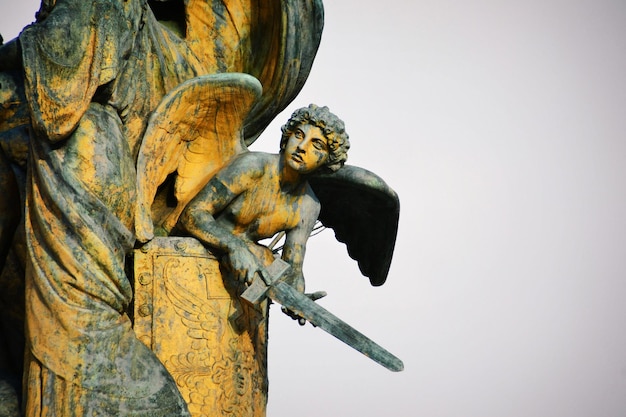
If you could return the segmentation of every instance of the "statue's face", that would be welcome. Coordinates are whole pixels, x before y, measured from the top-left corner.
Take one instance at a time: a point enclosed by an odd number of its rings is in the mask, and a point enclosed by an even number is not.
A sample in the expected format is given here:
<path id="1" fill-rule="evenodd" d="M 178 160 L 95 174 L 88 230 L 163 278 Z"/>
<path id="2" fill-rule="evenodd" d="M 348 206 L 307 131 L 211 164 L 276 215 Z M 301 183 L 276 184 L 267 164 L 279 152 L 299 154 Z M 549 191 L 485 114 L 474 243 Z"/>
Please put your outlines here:
<path id="1" fill-rule="evenodd" d="M 297 127 L 289 137 L 285 146 L 283 153 L 286 163 L 290 168 L 302 174 L 310 173 L 325 165 L 329 157 L 329 153 L 327 141 L 320 128 L 309 124 L 304 124 Z"/>

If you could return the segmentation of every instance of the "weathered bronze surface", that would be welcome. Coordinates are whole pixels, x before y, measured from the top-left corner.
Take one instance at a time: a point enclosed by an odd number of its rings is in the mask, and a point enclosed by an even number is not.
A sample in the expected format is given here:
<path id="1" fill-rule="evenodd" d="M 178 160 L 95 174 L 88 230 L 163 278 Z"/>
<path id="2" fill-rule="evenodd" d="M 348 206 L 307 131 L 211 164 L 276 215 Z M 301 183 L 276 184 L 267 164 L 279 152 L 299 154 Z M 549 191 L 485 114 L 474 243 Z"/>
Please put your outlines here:
<path id="1" fill-rule="evenodd" d="M 316 303 L 310 298 L 279 279 L 289 267 L 289 264 L 277 258 L 268 269 L 270 276 L 263 279 L 257 278 L 239 297 L 253 305 L 257 305 L 265 299 L 261 295 L 265 295 L 280 304 L 292 314 L 309 321 L 313 325 L 322 329 L 388 369 L 396 372 L 404 369 L 402 361 L 367 337 Z M 277 272 L 270 272 L 270 268 Z"/>
<path id="2" fill-rule="evenodd" d="M 134 280 L 135 284 L 134 315 L 134 329 L 138 338 L 153 351 L 174 379 L 193 416 L 221 415 L 243 417 L 264 416 L 267 399 L 267 301 L 253 309 L 237 297 L 244 285 L 223 279 L 218 259 L 195 239 L 178 237 L 162 238 L 154 239 L 134 252 Z"/>
<path id="3" fill-rule="evenodd" d="M 117 415 L 183 416 L 187 415 L 264 416 L 267 397 L 266 359 L 267 299 L 261 297 L 253 307 L 239 297 L 257 274 L 264 276 L 276 255 L 291 265 L 281 282 L 302 293 L 306 287 L 302 270 L 306 243 L 318 220 L 333 229 L 373 285 L 381 285 L 387 277 L 397 230 L 399 207 L 397 195 L 379 177 L 358 167 L 343 167 L 350 144 L 342 122 L 325 108 L 312 105 L 296 112 L 284 127 L 279 154 L 252 153 L 248 148 L 276 115 L 294 99 L 308 76 L 321 36 L 323 13 L 321 0 L 219 1 L 193 0 L 43 0 L 35 23 L 25 28 L 18 38 L 0 46 L 0 264 L 0 332 L 0 399 L 14 414 L 19 402 L 26 416 Z M 258 242 L 284 232 L 284 246 L 276 252 Z M 302 321 L 296 311 L 287 312 Z"/>

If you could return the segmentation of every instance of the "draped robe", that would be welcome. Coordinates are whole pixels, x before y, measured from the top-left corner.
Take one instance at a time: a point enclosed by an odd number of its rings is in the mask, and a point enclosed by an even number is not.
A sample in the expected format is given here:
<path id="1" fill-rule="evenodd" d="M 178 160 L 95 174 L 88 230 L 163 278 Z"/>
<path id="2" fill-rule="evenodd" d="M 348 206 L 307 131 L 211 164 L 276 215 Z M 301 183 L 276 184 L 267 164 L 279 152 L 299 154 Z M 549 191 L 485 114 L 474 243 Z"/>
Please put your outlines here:
<path id="1" fill-rule="evenodd" d="M 293 99 L 308 75 L 321 35 L 322 10 L 320 0 L 275 1 L 259 4 L 255 1 L 185 1 L 187 40 L 158 23 L 145 0 L 56 0 L 45 19 L 24 29 L 19 37 L 24 71 L 25 94 L 31 121 L 25 220 L 26 248 L 26 297 L 27 359 L 26 363 L 27 415 L 81 415 L 95 413 L 111 415 L 189 415 L 185 405 L 171 377 L 153 354 L 135 338 L 127 312 L 134 296 L 125 269 L 125 258 L 135 243 L 133 214 L 136 195 L 135 162 L 149 115 L 168 91 L 189 78 L 214 72 L 235 71 L 252 73 L 264 83 L 265 94 L 250 119 L 247 137 L 251 143 L 275 115 Z M 273 19 L 279 26 L 269 26 L 263 23 Z"/>
<path id="2" fill-rule="evenodd" d="M 188 415 L 186 407 L 173 381 L 159 361 L 134 335 L 127 312 L 133 292 L 124 269 L 125 256 L 134 246 L 132 206 L 135 198 L 136 176 L 132 148 L 139 141 L 145 117 L 170 87 L 202 70 L 192 53 L 158 24 L 142 2 L 132 0 L 125 2 L 68 0 L 58 2 L 46 20 L 24 30 L 20 37 L 34 135 L 31 139 L 26 214 L 27 259 L 26 298 L 27 339 L 29 351 L 27 366 L 27 415 L 82 415 L 94 412 L 112 415 L 131 415 L 148 411 L 153 415 Z"/>

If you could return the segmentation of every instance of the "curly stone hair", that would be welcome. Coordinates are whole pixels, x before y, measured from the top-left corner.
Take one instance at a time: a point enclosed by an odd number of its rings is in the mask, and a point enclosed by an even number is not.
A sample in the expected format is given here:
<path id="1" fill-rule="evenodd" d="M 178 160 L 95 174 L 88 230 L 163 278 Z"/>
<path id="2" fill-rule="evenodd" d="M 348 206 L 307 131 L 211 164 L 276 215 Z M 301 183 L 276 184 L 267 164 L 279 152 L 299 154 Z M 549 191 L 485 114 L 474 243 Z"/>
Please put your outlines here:
<path id="1" fill-rule="evenodd" d="M 347 153 L 350 146 L 349 137 L 345 129 L 344 122 L 331 112 L 326 106 L 320 107 L 314 104 L 310 104 L 309 106 L 298 109 L 294 112 L 286 124 L 281 127 L 282 135 L 280 146 L 280 150 L 282 153 L 290 136 L 295 131 L 297 127 L 302 125 L 307 124 L 317 127 L 322 131 L 327 141 L 329 152 L 329 157 L 325 167 L 333 172 L 342 167 L 347 159 Z"/>

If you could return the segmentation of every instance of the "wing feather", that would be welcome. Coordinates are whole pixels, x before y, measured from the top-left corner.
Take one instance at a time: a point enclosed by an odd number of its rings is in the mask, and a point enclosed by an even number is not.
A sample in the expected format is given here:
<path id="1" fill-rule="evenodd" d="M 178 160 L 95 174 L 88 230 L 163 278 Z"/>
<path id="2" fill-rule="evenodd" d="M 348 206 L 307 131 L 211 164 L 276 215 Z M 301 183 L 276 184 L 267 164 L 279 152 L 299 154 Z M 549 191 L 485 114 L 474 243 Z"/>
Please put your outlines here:
<path id="1" fill-rule="evenodd" d="M 243 140 L 243 124 L 253 104 L 261 94 L 262 89 L 258 80 L 250 75 L 237 73 L 199 76 L 183 83 L 166 95 L 150 118 L 140 149 L 137 163 L 138 199 L 136 215 L 136 236 L 142 243 L 154 237 L 154 223 L 151 209 L 159 186 L 175 171 L 178 175 L 175 184 L 176 207 L 161 218 L 155 220 L 171 228 L 184 207 L 208 181 L 212 175 L 235 155 L 247 150 Z"/>
<path id="2" fill-rule="evenodd" d="M 380 287 L 386 280 L 394 251 L 399 218 L 399 197 L 378 175 L 359 167 L 347 165 L 336 172 L 312 176 L 309 181 L 321 204 L 319 219 L 325 226 L 333 229 L 337 240 L 346 244 L 349 256 L 357 261 L 361 272 L 368 277 L 372 285 Z"/>

